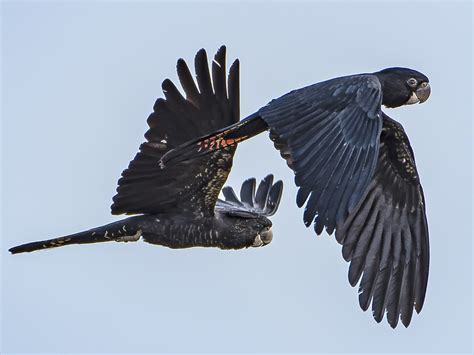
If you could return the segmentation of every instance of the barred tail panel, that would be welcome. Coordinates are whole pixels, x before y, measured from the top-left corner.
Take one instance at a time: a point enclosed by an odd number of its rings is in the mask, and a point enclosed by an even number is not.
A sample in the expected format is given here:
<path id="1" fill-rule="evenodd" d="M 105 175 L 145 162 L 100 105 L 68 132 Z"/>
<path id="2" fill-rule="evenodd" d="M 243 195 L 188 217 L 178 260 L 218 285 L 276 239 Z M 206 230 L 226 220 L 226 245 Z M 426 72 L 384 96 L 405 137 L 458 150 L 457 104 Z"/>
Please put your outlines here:
<path id="1" fill-rule="evenodd" d="M 254 114 L 247 118 L 230 126 L 215 132 L 183 144 L 167 152 L 160 160 L 160 165 L 163 167 L 179 164 L 178 163 L 196 158 L 200 156 L 205 155 L 229 146 L 233 146 L 250 138 L 268 129 L 268 125 L 258 115 Z"/>

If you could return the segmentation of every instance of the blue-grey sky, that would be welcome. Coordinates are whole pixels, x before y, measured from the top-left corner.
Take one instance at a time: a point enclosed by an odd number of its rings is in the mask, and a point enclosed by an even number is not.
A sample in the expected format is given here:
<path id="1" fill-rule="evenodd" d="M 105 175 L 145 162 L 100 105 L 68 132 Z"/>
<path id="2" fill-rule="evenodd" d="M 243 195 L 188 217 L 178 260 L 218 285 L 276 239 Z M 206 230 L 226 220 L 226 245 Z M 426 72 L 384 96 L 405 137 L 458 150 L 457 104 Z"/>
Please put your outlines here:
<path id="1" fill-rule="evenodd" d="M 2 290 L 1 353 L 136 352 L 324 352 L 393 353 L 472 352 L 472 144 L 472 4 L 468 2 L 270 2 L 266 3 L 168 2 L 79 2 L 2 2 L 2 236 L 1 240 Z M 237 57 L 241 60 L 241 111 L 244 116 L 290 90 L 336 76 L 373 71 L 392 66 L 412 67 L 429 75 L 433 96 L 424 104 L 386 111 L 404 125 L 413 146 L 426 197 L 431 241 L 431 266 L 427 297 L 422 315 L 415 315 L 409 328 L 391 329 L 385 321 L 379 325 L 358 307 L 357 290 L 347 283 L 347 265 L 333 236 L 317 237 L 302 224 L 302 211 L 296 207 L 292 174 L 265 133 L 239 147 L 228 183 L 235 186 L 251 175 L 259 179 L 271 172 L 286 183 L 280 210 L 273 219 L 274 241 L 265 248 L 237 251 L 206 249 L 173 250 L 143 243 L 117 243 L 69 247 L 11 257 L 6 249 L 16 244 L 68 234 L 116 220 L 108 211 L 119 175 L 134 156 L 147 128 L 146 120 L 156 98 L 161 96 L 160 84 L 167 76 L 176 81 L 175 64 L 180 56 L 191 62 L 196 51 L 203 46 L 211 56 L 222 43 L 228 46 L 228 62 Z"/>

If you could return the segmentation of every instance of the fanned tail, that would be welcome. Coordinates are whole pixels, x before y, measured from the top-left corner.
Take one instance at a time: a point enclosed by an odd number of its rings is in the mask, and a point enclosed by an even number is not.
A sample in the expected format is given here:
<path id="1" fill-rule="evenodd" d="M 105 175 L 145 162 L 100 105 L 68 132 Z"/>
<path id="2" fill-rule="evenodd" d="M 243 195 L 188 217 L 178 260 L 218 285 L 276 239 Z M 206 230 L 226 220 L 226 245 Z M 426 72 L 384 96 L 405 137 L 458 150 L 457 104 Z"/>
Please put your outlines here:
<path id="1" fill-rule="evenodd" d="M 47 240 L 33 242 L 24 244 L 10 248 L 9 251 L 13 254 L 15 254 L 60 247 L 73 244 L 86 244 L 103 242 L 118 241 L 126 242 L 129 241 L 138 241 L 141 235 L 141 231 L 135 223 L 133 223 L 133 217 L 127 219 L 85 231 L 70 235 Z"/>
<path id="2" fill-rule="evenodd" d="M 256 114 L 253 114 L 245 119 L 225 128 L 207 135 L 185 143 L 166 153 L 160 160 L 160 166 L 163 168 L 169 165 L 173 165 L 205 155 L 226 147 L 235 145 L 256 135 L 268 129 L 267 123 Z"/>

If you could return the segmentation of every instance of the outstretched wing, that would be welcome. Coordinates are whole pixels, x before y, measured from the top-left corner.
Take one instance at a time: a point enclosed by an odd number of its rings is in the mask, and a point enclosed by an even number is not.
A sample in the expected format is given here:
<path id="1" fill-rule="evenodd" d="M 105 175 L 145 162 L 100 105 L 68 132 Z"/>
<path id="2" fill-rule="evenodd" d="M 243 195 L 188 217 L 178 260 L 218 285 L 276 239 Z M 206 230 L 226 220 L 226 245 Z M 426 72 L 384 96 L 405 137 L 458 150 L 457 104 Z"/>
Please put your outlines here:
<path id="1" fill-rule="evenodd" d="M 373 315 L 377 322 L 381 321 L 386 310 L 389 324 L 395 329 L 400 317 L 404 325 L 408 326 L 412 318 L 413 308 L 419 313 L 422 309 L 427 286 L 429 263 L 429 245 L 424 196 L 416 168 L 413 152 L 403 127 L 397 122 L 384 115 L 383 128 L 380 140 L 380 146 L 376 171 L 364 196 L 346 220 L 336 226 L 336 238 L 343 246 L 343 258 L 351 262 L 349 270 L 349 281 L 353 287 L 362 278 L 359 287 L 359 304 L 365 311 L 372 301 Z"/>
<path id="2" fill-rule="evenodd" d="M 212 65 L 212 81 L 206 53 L 203 48 L 196 54 L 195 61 L 197 87 L 184 60 L 180 59 L 177 64 L 177 72 L 186 97 L 184 98 L 173 83 L 168 79 L 163 82 L 162 87 L 165 97 L 157 100 L 154 109 L 147 121 L 149 128 L 145 135 L 147 141 L 140 146 L 140 150 L 123 173 L 118 183 L 117 193 L 113 199 L 112 214 L 124 214 L 155 213 L 173 210 L 183 212 L 187 210 L 198 211 L 207 214 L 212 214 L 219 193 L 231 169 L 235 147 L 228 147 L 199 158 L 164 168 L 160 167 L 159 161 L 165 153 L 183 143 L 235 123 L 239 120 L 239 63 L 237 59 L 231 66 L 227 83 L 225 56 L 226 50 L 223 45 L 215 55 Z"/>
<path id="3" fill-rule="evenodd" d="M 374 75 L 355 75 L 330 80 L 293 91 L 273 101 L 258 111 L 258 115 L 267 123 L 271 131 L 271 137 L 290 167 L 295 171 L 295 184 L 300 187 L 297 196 L 297 203 L 300 208 L 307 201 L 304 216 L 304 222 L 308 227 L 314 220 L 314 227 L 317 234 L 321 233 L 325 227 L 329 235 L 333 232 L 337 222 L 343 221 L 359 201 L 371 180 L 377 160 L 379 137 L 382 126 L 381 109 L 381 84 Z"/>
<path id="4" fill-rule="evenodd" d="M 280 180 L 273 184 L 273 175 L 270 174 L 263 179 L 256 190 L 256 178 L 249 178 L 242 184 L 240 192 L 240 200 L 236 195 L 232 187 L 228 186 L 224 187 L 222 191 L 225 197 L 225 201 L 219 199 L 216 205 L 216 209 L 225 210 L 227 214 L 244 217 L 249 217 L 258 215 L 262 215 L 268 217 L 276 213 L 280 202 L 284 183 Z"/>

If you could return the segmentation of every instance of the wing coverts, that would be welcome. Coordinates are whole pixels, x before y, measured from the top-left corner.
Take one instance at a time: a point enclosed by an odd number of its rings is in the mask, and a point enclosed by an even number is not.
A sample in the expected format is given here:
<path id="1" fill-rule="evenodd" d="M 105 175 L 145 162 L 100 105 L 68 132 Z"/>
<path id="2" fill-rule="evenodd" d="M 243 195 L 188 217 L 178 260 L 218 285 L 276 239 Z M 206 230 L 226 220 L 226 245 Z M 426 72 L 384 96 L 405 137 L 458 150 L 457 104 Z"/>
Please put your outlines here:
<path id="1" fill-rule="evenodd" d="M 359 201 L 367 187 L 373 174 L 377 159 L 379 138 L 382 126 L 381 105 L 381 86 L 375 75 L 355 75 L 326 81 L 293 91 L 272 101 L 257 112 L 266 121 L 271 130 L 271 136 L 281 153 L 295 173 L 295 184 L 300 187 L 297 196 L 297 203 L 300 208 L 306 203 L 304 222 L 308 226 L 313 222 L 316 233 L 320 234 L 325 227 L 329 235 L 333 232 L 337 222 L 343 221 Z"/>

